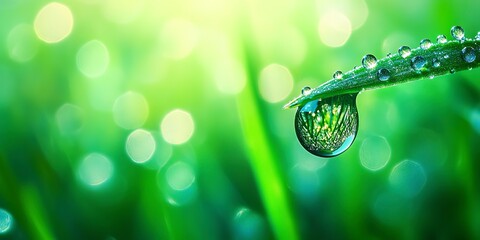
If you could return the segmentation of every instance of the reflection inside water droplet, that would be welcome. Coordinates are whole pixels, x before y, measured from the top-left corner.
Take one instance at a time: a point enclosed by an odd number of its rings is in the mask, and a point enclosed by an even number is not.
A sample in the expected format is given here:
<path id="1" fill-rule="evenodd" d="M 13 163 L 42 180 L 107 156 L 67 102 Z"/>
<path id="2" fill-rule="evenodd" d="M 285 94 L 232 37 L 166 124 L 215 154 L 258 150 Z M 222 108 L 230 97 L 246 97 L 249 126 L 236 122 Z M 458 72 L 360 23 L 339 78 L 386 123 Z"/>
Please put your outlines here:
<path id="1" fill-rule="evenodd" d="M 426 61 L 424 57 L 420 56 L 416 56 L 412 58 L 411 62 L 411 66 L 416 70 L 418 70 L 422 68 L 426 65 Z"/>
<path id="2" fill-rule="evenodd" d="M 462 56 L 465 61 L 469 63 L 474 62 L 476 58 L 475 51 L 473 47 L 467 46 L 469 47 L 464 47 L 462 50 Z"/>
<path id="3" fill-rule="evenodd" d="M 435 67 L 439 67 L 440 66 L 440 62 L 437 58 L 433 58 L 432 63 L 433 61 L 433 66 Z"/>
<path id="4" fill-rule="evenodd" d="M 377 66 L 377 60 L 375 56 L 371 54 L 366 54 L 362 59 L 362 65 L 367 69 L 371 69 Z"/>
<path id="5" fill-rule="evenodd" d="M 377 73 L 377 78 L 381 81 L 387 81 L 390 77 L 390 71 L 387 69 L 384 68 L 380 69 Z"/>
<path id="6" fill-rule="evenodd" d="M 432 45 L 432 42 L 428 39 L 423 39 L 422 41 L 421 39 L 420 46 L 421 48 L 425 50 L 429 49 Z"/>
<path id="7" fill-rule="evenodd" d="M 310 87 L 306 86 L 303 88 L 302 87 L 301 94 L 304 96 L 306 96 L 310 94 L 312 90 Z"/>
<path id="8" fill-rule="evenodd" d="M 447 42 L 446 36 L 444 35 L 438 35 L 437 38 L 437 43 L 442 44 Z"/>
<path id="9" fill-rule="evenodd" d="M 401 58 L 406 58 L 406 57 L 410 56 L 411 52 L 411 51 L 410 47 L 406 46 L 402 46 L 398 49 L 398 53 L 403 57 Z"/>
<path id="10" fill-rule="evenodd" d="M 356 136 L 358 128 L 358 114 L 355 101 L 357 94 L 345 94 L 324 99 L 311 101 L 298 109 L 295 118 L 295 128 L 297 137 L 303 147 L 312 154 L 322 157 L 334 157 L 346 151 L 352 144 Z"/>
<path id="11" fill-rule="evenodd" d="M 459 26 L 455 26 L 451 28 L 451 35 L 457 40 L 461 41 L 465 39 L 464 32 L 463 28 Z"/>
<path id="12" fill-rule="evenodd" d="M 339 80 L 343 78 L 343 74 L 341 70 L 340 72 L 339 70 L 335 72 L 334 71 L 333 78 Z"/>

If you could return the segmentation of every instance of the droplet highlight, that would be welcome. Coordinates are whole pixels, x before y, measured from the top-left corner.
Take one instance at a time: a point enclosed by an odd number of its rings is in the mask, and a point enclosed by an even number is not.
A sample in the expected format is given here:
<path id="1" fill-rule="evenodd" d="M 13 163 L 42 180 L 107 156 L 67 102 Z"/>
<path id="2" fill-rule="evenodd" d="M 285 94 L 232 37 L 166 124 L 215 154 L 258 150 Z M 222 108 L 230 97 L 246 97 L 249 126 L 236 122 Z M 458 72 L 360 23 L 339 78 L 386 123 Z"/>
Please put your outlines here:
<path id="1" fill-rule="evenodd" d="M 479 31 L 475 37 L 475 40 L 480 41 L 480 33 Z"/>
<path id="2" fill-rule="evenodd" d="M 377 66 L 377 60 L 375 56 L 371 54 L 366 54 L 362 59 L 362 65 L 367 69 L 372 69 Z"/>
<path id="3" fill-rule="evenodd" d="M 452 37 L 453 37 L 457 40 L 461 41 L 465 40 L 465 37 L 463 28 L 459 26 L 456 26 L 452 27 L 450 32 L 451 32 Z"/>
<path id="4" fill-rule="evenodd" d="M 437 38 L 437 43 L 442 44 L 446 43 L 447 41 L 446 36 L 444 35 L 438 35 Z"/>
<path id="5" fill-rule="evenodd" d="M 440 66 L 440 62 L 437 58 L 433 58 L 432 62 L 434 67 L 436 68 Z"/>
<path id="6" fill-rule="evenodd" d="M 422 68 L 426 65 L 426 61 L 424 57 L 420 56 L 416 56 L 412 58 L 411 62 L 411 66 L 416 70 L 418 70 Z"/>
<path id="7" fill-rule="evenodd" d="M 303 88 L 302 87 L 301 94 L 304 96 L 306 96 L 310 94 L 312 90 L 310 87 L 306 86 Z"/>
<path id="8" fill-rule="evenodd" d="M 420 46 L 423 50 L 427 50 L 428 49 L 432 46 L 432 42 L 428 39 L 423 39 L 422 41 L 421 39 Z"/>
<path id="9" fill-rule="evenodd" d="M 377 74 L 377 78 L 381 81 L 385 81 L 389 80 L 390 76 L 390 71 L 387 69 L 383 68 L 379 70 L 378 70 Z"/>
<path id="10" fill-rule="evenodd" d="M 302 146 L 308 151 L 313 154 L 322 157 L 334 157 L 346 151 L 352 144 L 356 136 L 358 129 L 358 114 L 355 101 L 357 94 L 345 94 L 324 99 L 311 101 L 303 106 L 298 108 L 295 118 L 295 129 L 297 137 Z"/>
<path id="11" fill-rule="evenodd" d="M 339 80 L 343 78 L 343 72 L 338 70 L 339 71 L 335 71 L 333 75 L 333 78 L 337 80 Z"/>
<path id="12" fill-rule="evenodd" d="M 465 61 L 469 63 L 475 61 L 476 57 L 475 51 L 473 47 L 467 46 L 462 49 L 462 56 Z"/>
<path id="13" fill-rule="evenodd" d="M 411 55 L 411 48 L 407 46 L 402 46 L 398 49 L 398 53 L 403 57 L 401 58 L 405 58 Z"/>

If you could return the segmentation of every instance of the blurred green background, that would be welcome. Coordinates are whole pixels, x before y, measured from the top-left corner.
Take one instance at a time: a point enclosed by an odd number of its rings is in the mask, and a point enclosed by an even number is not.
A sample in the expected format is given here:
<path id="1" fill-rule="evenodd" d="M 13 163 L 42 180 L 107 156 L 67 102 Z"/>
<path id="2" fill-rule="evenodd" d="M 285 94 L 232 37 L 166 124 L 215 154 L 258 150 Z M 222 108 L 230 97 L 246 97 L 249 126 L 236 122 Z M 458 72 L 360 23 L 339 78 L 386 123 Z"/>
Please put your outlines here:
<path id="1" fill-rule="evenodd" d="M 360 121 L 359 133 L 352 147 L 339 157 L 324 159 L 308 154 L 297 141 L 293 126 L 294 110 L 282 110 L 283 104 L 300 93 L 303 86 L 316 86 L 331 78 L 335 70 L 347 71 L 357 65 L 364 54 L 371 53 L 380 58 L 404 45 L 416 48 L 423 37 L 434 41 L 439 34 L 448 35 L 452 26 L 461 25 L 469 38 L 476 36 L 480 1 L 426 1 L 320 0 L 314 1 L 276 0 L 248 1 L 196 0 L 170 1 L 136 0 L 78 0 L 61 2 L 0 0 L 0 236 L 9 239 L 379 239 L 480 239 L 480 147 L 480 70 L 473 70 L 389 88 L 361 93 L 357 99 Z"/>

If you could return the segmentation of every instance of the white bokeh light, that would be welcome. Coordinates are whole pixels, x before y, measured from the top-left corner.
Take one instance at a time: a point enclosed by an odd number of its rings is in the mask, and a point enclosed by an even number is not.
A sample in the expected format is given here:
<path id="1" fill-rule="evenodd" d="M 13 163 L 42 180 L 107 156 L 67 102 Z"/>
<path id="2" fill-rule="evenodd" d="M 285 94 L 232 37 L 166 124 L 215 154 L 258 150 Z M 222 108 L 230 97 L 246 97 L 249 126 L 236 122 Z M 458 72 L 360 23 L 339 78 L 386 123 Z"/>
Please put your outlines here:
<path id="1" fill-rule="evenodd" d="M 38 38 L 47 43 L 56 43 L 61 41 L 67 37 L 72 31 L 74 22 L 72 13 L 69 8 L 65 5 L 60 3 L 55 2 L 51 2 L 43 7 L 38 13 L 35 18 L 34 23 L 34 28 Z"/>
<path id="2" fill-rule="evenodd" d="M 285 99 L 291 93 L 293 86 L 293 78 L 289 70 L 285 67 L 281 65 L 277 64 L 270 64 L 264 68 L 261 72 L 259 82 L 259 90 L 262 97 L 267 101 L 271 103 L 277 103 Z"/>
<path id="3" fill-rule="evenodd" d="M 412 198 L 418 195 L 425 185 L 427 179 L 423 168 L 420 164 L 415 161 L 409 160 L 404 160 L 396 165 L 392 170 L 389 176 L 389 181 L 390 185 L 394 191 L 403 196 L 407 198 Z"/>
<path id="4" fill-rule="evenodd" d="M 25 24 L 19 24 L 12 29 L 9 33 L 7 37 L 7 46 L 10 57 L 14 60 L 18 62 L 26 62 L 32 59 L 36 55 L 38 48 L 38 41 L 35 37 L 35 34 L 31 25 Z"/>
<path id="5" fill-rule="evenodd" d="M 96 78 L 104 74 L 107 69 L 110 59 L 108 50 L 102 42 L 98 40 L 91 40 L 82 46 L 77 53 L 76 59 L 76 63 L 79 70 L 86 76 L 90 78 Z"/>
<path id="6" fill-rule="evenodd" d="M 341 12 L 334 10 L 330 10 L 321 15 L 318 27 L 318 31 L 321 42 L 330 47 L 340 47 L 344 45 L 347 41 L 352 33 L 352 29 L 350 19 Z"/>
<path id="7" fill-rule="evenodd" d="M 144 97 L 140 94 L 132 91 L 128 91 L 117 98 L 114 103 L 112 110 L 115 123 L 122 128 L 132 130 L 140 127 L 144 124 L 148 117 L 149 113 L 149 108 L 148 103 Z"/>
<path id="8" fill-rule="evenodd" d="M 150 160 L 154 153 L 156 148 L 156 143 L 154 138 L 152 134 L 144 129 L 138 129 L 134 131 L 127 137 L 126 146 L 125 146 L 127 153 L 133 162 L 138 163 L 144 163 Z"/>
<path id="9" fill-rule="evenodd" d="M 159 36 L 159 50 L 161 54 L 175 60 L 179 60 L 187 57 L 192 51 L 197 44 L 199 36 L 197 28 L 190 22 L 186 20 L 182 19 L 172 19 L 167 21 L 164 25 L 162 30 Z"/>
<path id="10" fill-rule="evenodd" d="M 373 171 L 377 171 L 385 167 L 390 159 L 391 154 L 391 150 L 390 146 L 388 142 L 384 137 L 378 136 L 372 136 L 363 140 L 362 144 L 360 148 L 360 158 L 362 166 L 369 170 Z"/>
<path id="11" fill-rule="evenodd" d="M 91 153 L 84 158 L 81 162 L 78 169 L 78 173 L 81 180 L 86 184 L 90 186 L 96 186 L 100 185 L 104 183 L 112 177 L 114 169 L 112 164 L 109 158 L 102 154 L 96 153 Z"/>
<path id="12" fill-rule="evenodd" d="M 194 183 L 195 179 L 195 174 L 193 170 L 190 166 L 190 165 L 183 162 L 177 162 L 173 164 L 167 169 L 166 176 L 167 182 L 168 184 L 173 190 L 180 191 L 184 190 L 188 188 Z"/>
<path id="13" fill-rule="evenodd" d="M 179 109 L 175 109 L 168 113 L 163 119 L 160 125 L 161 132 L 163 137 L 165 141 L 171 144 L 182 144 L 188 141 L 192 136 L 194 132 L 195 127 L 193 119 L 189 112 Z"/>
<path id="14" fill-rule="evenodd" d="M 69 103 L 65 103 L 56 111 L 55 115 L 55 119 L 59 128 L 60 132 L 63 134 L 71 134 L 75 133 L 79 131 L 83 125 L 84 112 L 81 108 L 75 105 Z"/>

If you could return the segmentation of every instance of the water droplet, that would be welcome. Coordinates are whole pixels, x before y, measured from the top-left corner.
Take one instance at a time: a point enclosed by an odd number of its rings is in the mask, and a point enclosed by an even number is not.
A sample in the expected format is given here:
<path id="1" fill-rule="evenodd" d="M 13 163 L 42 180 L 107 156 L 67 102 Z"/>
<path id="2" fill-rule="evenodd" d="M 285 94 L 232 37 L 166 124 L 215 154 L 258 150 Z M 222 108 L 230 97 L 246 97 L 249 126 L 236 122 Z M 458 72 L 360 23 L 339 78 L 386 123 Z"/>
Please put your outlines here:
<path id="1" fill-rule="evenodd" d="M 467 46 L 462 49 L 462 56 L 465 61 L 469 63 L 474 62 L 476 58 L 475 51 L 473 47 Z"/>
<path id="2" fill-rule="evenodd" d="M 453 68 L 448 71 L 452 74 L 455 73 L 455 69 Z"/>
<path id="3" fill-rule="evenodd" d="M 388 58 L 390 58 L 394 55 L 392 53 L 388 53 L 386 56 Z"/>
<path id="4" fill-rule="evenodd" d="M 430 74 L 429 77 L 429 79 L 432 79 L 436 76 L 434 74 Z"/>
<path id="5" fill-rule="evenodd" d="M 442 44 L 447 42 L 446 36 L 444 35 L 438 35 L 437 38 L 437 43 Z"/>
<path id="6" fill-rule="evenodd" d="M 403 57 L 401 58 L 406 58 L 406 57 L 410 56 L 411 52 L 411 51 L 410 47 L 406 46 L 402 46 L 398 49 L 398 53 Z"/>
<path id="7" fill-rule="evenodd" d="M 387 69 L 383 68 L 379 70 L 378 69 L 377 76 L 380 81 L 387 81 L 390 77 L 390 71 Z"/>
<path id="8" fill-rule="evenodd" d="M 475 38 L 475 40 L 480 41 L 480 32 L 478 32 Z"/>
<path id="9" fill-rule="evenodd" d="M 303 147 L 312 154 L 322 157 L 334 157 L 346 151 L 352 144 L 356 136 L 358 128 L 358 114 L 355 101 L 357 94 L 346 94 L 344 95 L 335 96 L 320 100 L 316 100 L 309 102 L 303 106 L 298 108 L 295 118 L 295 128 L 297 137 Z"/>
<path id="10" fill-rule="evenodd" d="M 343 74 L 342 71 L 336 71 L 335 73 L 334 71 L 333 77 L 334 79 L 339 80 L 343 78 Z"/>
<path id="11" fill-rule="evenodd" d="M 449 55 L 447 53 L 445 56 L 444 54 L 444 59 L 448 59 L 449 57 Z"/>
<path id="12" fill-rule="evenodd" d="M 437 58 L 433 58 L 432 63 L 433 61 L 433 66 L 435 67 L 439 67 L 440 66 L 440 62 Z"/>
<path id="13" fill-rule="evenodd" d="M 310 94 L 312 90 L 310 87 L 306 86 L 303 88 L 302 87 L 301 94 L 304 96 L 306 96 Z"/>
<path id="14" fill-rule="evenodd" d="M 427 50 L 428 49 L 432 46 L 432 42 L 428 39 L 423 39 L 422 41 L 421 39 L 420 46 L 423 50 Z"/>
<path id="15" fill-rule="evenodd" d="M 371 69 L 377 66 L 377 60 L 375 56 L 371 54 L 366 54 L 362 59 L 362 65 L 367 69 Z"/>
<path id="16" fill-rule="evenodd" d="M 3 209 L 0 209 L 0 234 L 6 233 L 11 227 L 13 223 L 13 219 L 9 212 Z"/>
<path id="17" fill-rule="evenodd" d="M 425 58 L 421 56 L 416 56 L 412 58 L 411 62 L 411 66 L 416 70 L 418 70 L 425 66 L 426 62 Z"/>
<path id="18" fill-rule="evenodd" d="M 450 30 L 452 36 L 457 40 L 461 41 L 465 40 L 464 31 L 462 27 L 458 26 L 455 26 L 451 28 L 451 32 Z"/>

